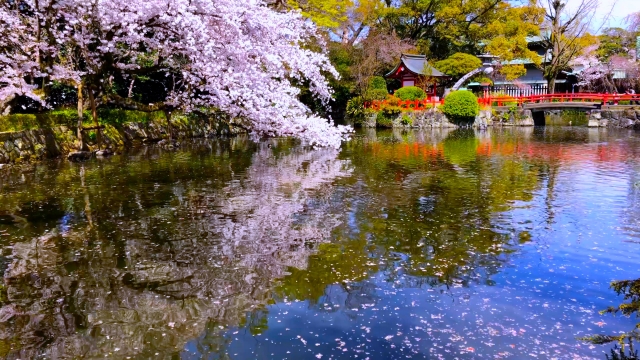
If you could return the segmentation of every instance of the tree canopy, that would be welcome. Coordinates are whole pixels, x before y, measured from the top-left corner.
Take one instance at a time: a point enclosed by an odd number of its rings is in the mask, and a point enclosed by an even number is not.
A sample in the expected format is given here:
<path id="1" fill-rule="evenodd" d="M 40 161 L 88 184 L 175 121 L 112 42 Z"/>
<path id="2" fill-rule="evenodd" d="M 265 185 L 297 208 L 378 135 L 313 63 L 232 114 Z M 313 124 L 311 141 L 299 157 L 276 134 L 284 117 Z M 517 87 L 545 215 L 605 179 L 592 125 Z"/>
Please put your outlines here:
<path id="1" fill-rule="evenodd" d="M 387 7 L 381 11 L 381 24 L 401 37 L 416 41 L 420 51 L 432 59 L 443 59 L 457 52 L 476 54 L 489 49 L 496 55 L 509 60 L 514 57 L 532 58 L 533 54 L 526 47 L 526 36 L 539 34 L 539 26 L 543 19 L 542 10 L 533 4 L 514 6 L 505 0 L 486 0 L 453 2 L 445 0 L 401 0 L 397 4 L 387 1 Z"/>
<path id="2" fill-rule="evenodd" d="M 448 75 L 455 77 L 459 77 L 464 75 L 482 66 L 480 59 L 473 55 L 462 53 L 457 53 L 444 60 L 439 61 L 435 63 L 435 67 L 439 70 Z"/>
<path id="3" fill-rule="evenodd" d="M 300 92 L 294 81 L 306 81 L 312 94 L 325 105 L 333 95 L 325 75 L 339 76 L 324 53 L 304 46 L 317 37 L 316 27 L 296 12 L 280 12 L 268 7 L 261 1 L 166 0 L 151 2 L 140 0 L 84 3 L 73 0 L 43 1 L 3 2 L 0 7 L 0 47 L 3 51 L 0 62 L 0 104 L 6 104 L 17 96 L 27 96 L 46 106 L 46 91 L 53 81 L 84 89 L 88 93 L 92 108 L 104 104 L 141 110 L 193 111 L 202 107 L 222 109 L 256 135 L 295 136 L 313 144 L 339 146 L 344 129 L 335 127 L 312 113 L 297 97 Z M 135 101 L 121 85 L 140 77 L 156 76 L 160 86 L 151 104 Z"/>

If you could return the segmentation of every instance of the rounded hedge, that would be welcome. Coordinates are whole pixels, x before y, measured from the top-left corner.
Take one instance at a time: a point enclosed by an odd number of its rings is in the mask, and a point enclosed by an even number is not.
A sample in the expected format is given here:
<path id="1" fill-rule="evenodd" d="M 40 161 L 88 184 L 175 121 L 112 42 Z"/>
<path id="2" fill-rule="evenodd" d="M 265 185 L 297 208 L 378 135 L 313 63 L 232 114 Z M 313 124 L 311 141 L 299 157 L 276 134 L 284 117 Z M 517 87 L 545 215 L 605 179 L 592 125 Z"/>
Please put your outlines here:
<path id="1" fill-rule="evenodd" d="M 379 76 L 373 76 L 369 81 L 369 88 L 370 90 L 375 89 L 379 89 L 387 91 L 387 86 L 386 81 L 383 77 Z"/>
<path id="2" fill-rule="evenodd" d="M 472 92 L 464 90 L 459 90 L 450 93 L 445 99 L 442 109 L 443 112 L 452 123 L 459 124 L 467 124 L 475 122 L 475 118 L 479 113 L 479 106 L 477 97 Z"/>
<path id="3" fill-rule="evenodd" d="M 372 100 L 384 100 L 388 97 L 388 93 L 386 89 L 371 89 L 366 92 L 364 96 L 365 100 L 369 101 Z"/>
<path id="4" fill-rule="evenodd" d="M 421 89 L 415 86 L 406 86 L 396 90 L 394 95 L 400 99 L 404 101 L 411 100 L 411 101 L 416 100 L 422 100 L 426 97 L 426 93 Z"/>

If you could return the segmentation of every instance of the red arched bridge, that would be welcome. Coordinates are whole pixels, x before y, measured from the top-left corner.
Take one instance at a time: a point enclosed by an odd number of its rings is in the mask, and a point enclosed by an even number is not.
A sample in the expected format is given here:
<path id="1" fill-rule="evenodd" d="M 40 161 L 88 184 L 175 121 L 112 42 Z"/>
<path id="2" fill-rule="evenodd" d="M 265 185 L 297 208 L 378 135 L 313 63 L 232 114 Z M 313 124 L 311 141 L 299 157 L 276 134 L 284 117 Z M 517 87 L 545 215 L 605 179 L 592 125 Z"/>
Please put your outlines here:
<path id="1" fill-rule="evenodd" d="M 479 98 L 478 103 L 484 107 L 507 107 L 518 106 L 528 110 L 537 111 L 570 109 L 583 110 L 587 110 L 600 109 L 604 106 L 629 105 L 640 105 L 640 94 L 607 94 L 585 93 L 558 93 L 556 94 L 533 95 L 527 96 L 491 96 Z M 443 104 L 445 100 L 441 100 L 436 97 L 422 100 L 376 100 L 364 103 L 364 108 L 375 110 L 380 110 L 391 107 L 398 107 L 402 110 L 413 110 L 417 111 L 430 109 Z"/>

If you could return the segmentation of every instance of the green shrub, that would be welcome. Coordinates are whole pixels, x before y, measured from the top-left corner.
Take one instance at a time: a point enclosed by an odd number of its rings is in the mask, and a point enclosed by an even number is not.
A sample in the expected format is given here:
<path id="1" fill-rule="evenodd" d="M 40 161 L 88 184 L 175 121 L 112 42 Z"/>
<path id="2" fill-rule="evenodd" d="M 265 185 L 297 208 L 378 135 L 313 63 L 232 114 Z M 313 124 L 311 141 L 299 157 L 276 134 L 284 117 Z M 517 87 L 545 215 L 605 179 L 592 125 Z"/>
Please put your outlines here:
<path id="1" fill-rule="evenodd" d="M 409 116 L 407 114 L 403 114 L 401 119 L 401 123 L 404 125 L 410 126 L 413 125 L 413 119 Z"/>
<path id="2" fill-rule="evenodd" d="M 165 119 L 165 114 L 161 111 L 149 113 L 140 111 L 114 109 L 102 108 L 98 110 L 98 116 L 102 124 L 120 124 L 133 122 L 134 123 L 147 123 L 153 120 Z"/>
<path id="3" fill-rule="evenodd" d="M 402 108 L 400 106 L 400 99 L 393 95 L 388 95 L 385 102 L 381 105 L 380 111 L 385 113 L 388 117 L 396 117 L 402 112 Z"/>
<path id="4" fill-rule="evenodd" d="M 454 123 L 459 125 L 472 123 L 475 121 L 475 117 L 479 114 L 479 106 L 477 97 L 472 92 L 463 90 L 459 90 L 450 93 L 446 98 L 442 110 L 449 120 Z"/>
<path id="5" fill-rule="evenodd" d="M 356 123 L 360 123 L 364 120 L 365 112 L 364 106 L 364 102 L 362 97 L 354 97 L 347 102 L 346 112 L 349 118 L 353 120 Z"/>
<path id="6" fill-rule="evenodd" d="M 404 101 L 409 100 L 413 101 L 416 100 L 422 100 L 426 98 L 426 93 L 421 89 L 415 86 L 407 86 L 401 88 L 397 90 L 394 95 L 400 99 Z"/>
<path id="7" fill-rule="evenodd" d="M 64 108 L 43 113 L 35 114 L 12 114 L 5 116 L 0 116 L 0 132 L 11 131 L 18 131 L 42 128 L 48 128 L 63 125 L 70 127 L 77 127 L 78 115 L 76 108 Z M 120 124 L 132 122 L 137 122 L 146 123 L 153 120 L 165 120 L 164 113 L 161 111 L 149 113 L 138 111 L 102 108 L 98 110 L 98 116 L 100 124 Z M 83 114 L 83 123 L 87 126 L 93 126 L 93 120 L 91 112 L 87 110 Z M 177 113 L 174 117 L 176 121 L 180 121 Z"/>
<path id="8" fill-rule="evenodd" d="M 97 139 L 97 135 L 96 131 L 89 131 L 87 135 L 88 140 L 91 142 L 95 142 Z"/>
<path id="9" fill-rule="evenodd" d="M 365 100 L 369 101 L 378 100 L 384 100 L 389 95 L 386 89 L 371 89 L 366 92 L 364 96 Z"/>
<path id="10" fill-rule="evenodd" d="M 482 75 L 478 75 L 472 78 L 471 81 L 480 83 L 481 84 L 488 84 L 486 83 L 493 85 L 494 81 L 485 75 L 483 73 Z"/>
<path id="11" fill-rule="evenodd" d="M 392 118 L 387 114 L 383 111 L 379 111 L 376 118 L 376 123 L 378 127 L 384 127 L 388 128 L 392 127 L 393 123 L 393 118 Z"/>
<path id="12" fill-rule="evenodd" d="M 619 105 L 631 105 L 631 101 L 625 100 L 621 101 L 619 101 Z"/>
<path id="13" fill-rule="evenodd" d="M 387 86 L 386 81 L 383 77 L 379 76 L 373 76 L 369 81 L 369 90 L 371 90 L 375 89 L 387 91 Z"/>

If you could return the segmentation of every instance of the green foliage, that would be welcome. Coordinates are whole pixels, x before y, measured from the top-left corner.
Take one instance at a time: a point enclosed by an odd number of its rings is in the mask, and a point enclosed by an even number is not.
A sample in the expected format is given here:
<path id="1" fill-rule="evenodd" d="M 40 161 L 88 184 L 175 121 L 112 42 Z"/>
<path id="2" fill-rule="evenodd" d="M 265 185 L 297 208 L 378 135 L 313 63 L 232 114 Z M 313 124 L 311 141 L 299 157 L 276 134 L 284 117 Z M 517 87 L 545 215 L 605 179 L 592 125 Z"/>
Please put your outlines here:
<path id="1" fill-rule="evenodd" d="M 472 78 L 471 81 L 480 83 L 481 84 L 489 84 L 493 85 L 493 80 L 485 75 L 483 74 L 479 74 L 481 75 L 477 75 Z"/>
<path id="2" fill-rule="evenodd" d="M 60 109 L 39 114 L 13 114 L 6 116 L 0 116 L 0 132 L 11 132 L 59 126 L 76 127 L 78 119 L 78 112 L 74 109 Z M 98 116 L 100 124 L 120 124 L 134 122 L 146 123 L 153 120 L 164 119 L 164 112 L 159 112 L 149 113 L 138 111 L 111 109 L 98 109 Z M 83 112 L 83 124 L 93 124 L 92 114 L 88 111 Z"/>
<path id="3" fill-rule="evenodd" d="M 473 55 L 468 54 L 464 53 L 455 53 L 455 54 L 444 60 L 436 62 L 435 67 L 442 72 L 453 77 L 461 77 L 474 70 L 482 66 L 482 63 L 480 59 Z"/>
<path id="4" fill-rule="evenodd" d="M 399 99 L 403 101 L 412 100 L 410 101 L 418 100 L 422 100 L 426 98 L 426 93 L 421 89 L 415 86 L 407 86 L 401 88 L 396 91 L 394 95 Z"/>
<path id="5" fill-rule="evenodd" d="M 634 314 L 640 317 L 640 278 L 635 280 L 630 280 L 616 281 L 612 282 L 610 287 L 619 295 L 623 295 L 625 303 L 622 304 L 617 307 L 610 307 L 600 313 L 610 313 L 614 314 L 619 312 L 626 316 L 630 316 Z"/>
<path id="6" fill-rule="evenodd" d="M 5 116 L 0 116 L 0 132 L 11 132 L 44 128 L 48 128 L 61 125 L 68 126 L 77 126 L 78 115 L 76 109 L 61 109 L 45 113 L 37 114 L 13 114 Z M 85 110 L 84 115 L 85 120 L 91 118 L 91 113 Z"/>
<path id="7" fill-rule="evenodd" d="M 379 111 L 376 118 L 376 123 L 378 127 L 380 127 L 391 128 L 393 124 L 393 119 L 389 114 L 384 111 Z"/>
<path id="8" fill-rule="evenodd" d="M 505 65 L 500 68 L 499 73 L 504 76 L 507 81 L 512 81 L 521 77 L 525 75 L 527 71 L 523 64 L 513 64 L 511 65 Z"/>
<path id="9" fill-rule="evenodd" d="M 164 113 L 160 111 L 151 113 L 138 111 L 115 109 L 98 109 L 98 116 L 101 124 L 121 124 L 133 122 L 136 123 L 147 123 L 153 120 L 164 119 L 165 117 Z"/>
<path id="10" fill-rule="evenodd" d="M 352 4 L 351 1 L 337 0 L 288 0 L 290 1 L 284 1 L 294 8 L 301 11 L 302 15 L 312 20 L 319 28 L 338 28 L 347 18 L 346 11 L 350 9 Z"/>
<path id="11" fill-rule="evenodd" d="M 368 88 L 364 95 L 365 100 L 369 101 L 376 100 L 384 100 L 389 95 L 388 93 L 386 81 L 383 77 L 379 76 L 373 76 L 369 81 Z"/>
<path id="12" fill-rule="evenodd" d="M 512 118 L 516 120 L 520 120 L 520 114 L 519 112 L 516 104 L 511 104 L 506 112 L 502 112 L 502 114 L 500 114 L 500 120 L 505 123 L 510 121 Z"/>
<path id="13" fill-rule="evenodd" d="M 387 91 L 387 86 L 386 81 L 383 77 L 379 76 L 373 76 L 369 81 L 369 89 L 371 90 L 375 89 Z"/>
<path id="14" fill-rule="evenodd" d="M 365 94 L 364 97 L 367 101 L 376 100 L 384 100 L 389 95 L 386 89 L 370 89 L 372 90 L 368 90 Z"/>
<path id="15" fill-rule="evenodd" d="M 635 48 L 636 38 L 640 33 L 636 32 L 631 32 L 621 28 L 608 28 L 603 30 L 602 34 L 598 36 L 599 46 L 596 51 L 596 55 L 600 61 L 607 62 L 612 56 L 617 55 L 628 56 L 629 50 Z"/>
<path id="16" fill-rule="evenodd" d="M 607 354 L 605 354 L 607 360 L 636 360 L 640 359 L 638 356 L 638 351 L 629 352 L 629 355 L 627 355 L 624 349 L 624 347 L 619 347 L 616 344 L 615 348 L 610 350 L 611 356 L 611 357 Z"/>
<path id="17" fill-rule="evenodd" d="M 619 295 L 623 296 L 624 302 L 618 306 L 608 308 L 600 312 L 602 314 L 615 314 L 620 313 L 625 316 L 629 317 L 635 314 L 637 318 L 640 317 L 640 279 L 632 280 L 615 281 L 611 283 L 610 288 L 614 290 Z M 640 322 L 633 331 L 617 335 L 596 335 L 579 338 L 579 340 L 585 341 L 593 344 L 600 345 L 613 342 L 617 342 L 621 347 L 619 352 L 611 351 L 611 359 L 621 359 L 638 360 L 637 352 L 633 352 L 633 342 L 640 340 Z M 625 350 L 626 346 L 625 342 L 628 343 L 629 353 L 627 356 Z"/>
<path id="18" fill-rule="evenodd" d="M 346 109 L 346 113 L 350 119 L 352 119 L 356 123 L 361 123 L 365 116 L 364 102 L 362 97 L 354 97 L 348 101 Z"/>
<path id="19" fill-rule="evenodd" d="M 383 103 L 380 110 L 390 117 L 394 117 L 398 115 L 402 112 L 402 108 L 400 106 L 400 102 L 401 100 L 397 97 L 393 95 L 388 95 L 385 103 Z"/>
<path id="20" fill-rule="evenodd" d="M 508 61 L 514 58 L 540 58 L 536 54 L 528 50 L 526 36 L 539 34 L 539 26 L 544 19 L 544 9 L 531 2 L 523 6 L 515 6 L 506 1 L 397 0 L 384 2 L 389 5 L 381 14 L 384 21 L 379 22 L 390 32 L 395 32 L 400 38 L 414 40 L 419 50 L 430 58 L 443 59 L 458 52 L 471 53 L 478 53 L 485 50 Z"/>
<path id="21" fill-rule="evenodd" d="M 353 95 L 355 87 L 355 81 L 352 74 L 352 67 L 354 63 L 354 58 L 352 49 L 340 43 L 330 42 L 328 48 L 328 55 L 330 60 L 340 75 L 339 79 L 332 76 L 328 76 L 329 84 L 334 91 L 333 96 L 333 101 L 331 107 L 334 117 L 340 117 L 346 110 L 347 102 Z"/>
<path id="22" fill-rule="evenodd" d="M 451 122 L 462 125 L 472 123 L 475 121 L 475 117 L 479 114 L 478 98 L 472 93 L 473 92 L 462 90 L 452 92 L 446 97 L 444 105 L 442 108 L 443 112 Z"/>
<path id="23" fill-rule="evenodd" d="M 409 116 L 407 114 L 403 114 L 401 119 L 401 123 L 404 125 L 409 126 L 413 125 L 413 119 Z"/>

